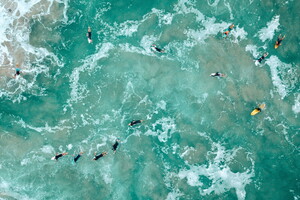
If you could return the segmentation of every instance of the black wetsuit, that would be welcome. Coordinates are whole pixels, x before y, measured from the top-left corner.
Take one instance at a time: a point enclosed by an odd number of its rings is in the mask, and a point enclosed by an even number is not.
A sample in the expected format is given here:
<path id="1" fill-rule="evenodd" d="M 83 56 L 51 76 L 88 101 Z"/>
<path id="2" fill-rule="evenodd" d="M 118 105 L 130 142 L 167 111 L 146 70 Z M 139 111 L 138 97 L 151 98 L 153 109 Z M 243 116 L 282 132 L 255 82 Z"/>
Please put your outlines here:
<path id="1" fill-rule="evenodd" d="M 55 156 L 55 159 L 58 160 L 58 158 L 62 157 L 63 155 L 64 154 L 59 154 Z"/>
<path id="2" fill-rule="evenodd" d="M 95 155 L 94 160 L 98 160 L 100 158 L 104 156 L 104 154 L 102 153 L 99 155 Z"/>
<path id="3" fill-rule="evenodd" d="M 259 61 L 261 63 L 263 59 L 264 61 L 265 57 L 264 54 L 262 57 L 258 59 L 258 63 Z"/>
<path id="4" fill-rule="evenodd" d="M 92 32 L 88 32 L 88 37 L 91 41 L 92 33 Z"/>
<path id="5" fill-rule="evenodd" d="M 161 53 L 163 50 L 159 48 L 155 47 L 155 50 Z"/>
<path id="6" fill-rule="evenodd" d="M 82 156 L 79 154 L 74 158 L 74 162 L 78 162 L 76 161 Z"/>
<path id="7" fill-rule="evenodd" d="M 131 121 L 129 125 L 132 126 L 134 125 L 142 122 L 142 120 L 133 120 L 132 123 Z"/>
<path id="8" fill-rule="evenodd" d="M 116 150 L 119 144 L 118 141 L 116 141 L 112 148 L 113 151 L 117 151 Z"/>

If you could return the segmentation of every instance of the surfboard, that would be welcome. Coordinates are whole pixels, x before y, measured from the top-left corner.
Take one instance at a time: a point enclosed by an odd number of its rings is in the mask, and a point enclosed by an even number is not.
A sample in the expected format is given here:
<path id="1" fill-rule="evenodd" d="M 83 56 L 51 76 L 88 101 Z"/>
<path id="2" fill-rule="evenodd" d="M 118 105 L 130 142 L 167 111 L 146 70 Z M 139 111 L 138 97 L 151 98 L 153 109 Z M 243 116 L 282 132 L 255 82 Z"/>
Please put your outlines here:
<path id="1" fill-rule="evenodd" d="M 265 104 L 261 104 L 259 107 L 261 110 L 260 110 L 256 108 L 251 112 L 251 114 L 252 116 L 258 114 L 260 111 L 261 113 L 262 108 L 263 110 L 265 108 Z"/>
<path id="2" fill-rule="evenodd" d="M 226 31 L 228 31 L 228 29 L 224 29 L 226 30 L 223 30 L 222 37 L 224 38 L 228 36 L 228 35 L 225 34 Z"/>
<path id="3" fill-rule="evenodd" d="M 55 160 L 55 156 L 51 158 L 51 160 Z"/>
<path id="4" fill-rule="evenodd" d="M 274 47 L 276 50 L 279 46 L 277 43 L 275 43 Z"/>

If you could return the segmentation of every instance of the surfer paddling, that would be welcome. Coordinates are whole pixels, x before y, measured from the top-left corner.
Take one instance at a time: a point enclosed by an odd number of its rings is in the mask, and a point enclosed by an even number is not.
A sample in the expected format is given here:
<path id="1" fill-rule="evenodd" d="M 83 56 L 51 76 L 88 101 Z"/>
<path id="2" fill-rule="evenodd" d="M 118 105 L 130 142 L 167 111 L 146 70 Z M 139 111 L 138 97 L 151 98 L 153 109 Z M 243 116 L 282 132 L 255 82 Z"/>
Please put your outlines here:
<path id="1" fill-rule="evenodd" d="M 114 151 L 114 155 L 115 154 L 118 146 L 120 142 L 121 141 L 117 139 L 114 144 L 113 143 L 112 150 Z"/>
<path id="2" fill-rule="evenodd" d="M 88 31 L 86 35 L 88 39 L 88 43 L 92 43 L 92 32 L 90 27 L 88 27 Z"/>
<path id="3" fill-rule="evenodd" d="M 61 154 L 56 153 L 56 154 L 53 158 L 52 156 L 52 160 L 56 160 L 56 161 L 61 157 L 66 155 L 69 153 L 59 153 Z"/>
<path id="4" fill-rule="evenodd" d="M 281 37 L 281 34 L 280 34 L 277 39 L 277 40 L 275 44 L 275 49 L 279 47 L 281 44 L 281 43 L 285 37 L 286 36 Z"/>
<path id="5" fill-rule="evenodd" d="M 108 154 L 105 152 L 100 153 L 102 154 L 96 155 L 96 153 L 93 155 L 95 155 L 93 159 L 94 160 L 98 160 L 100 158 L 105 156 L 106 155 Z"/>
<path id="6" fill-rule="evenodd" d="M 256 60 L 260 63 L 268 56 L 268 52 L 267 52 L 263 54 L 263 56 Z"/>
<path id="7" fill-rule="evenodd" d="M 154 43 L 151 47 L 152 50 L 159 53 L 165 53 L 165 50 L 157 47 Z"/>
<path id="8" fill-rule="evenodd" d="M 132 121 L 127 125 L 132 126 L 134 126 L 132 125 L 138 124 L 144 121 L 142 120 L 134 120 Z"/>
<path id="9" fill-rule="evenodd" d="M 264 104 L 262 104 L 260 105 L 254 109 L 251 113 L 251 115 L 255 115 L 259 113 L 264 109 L 266 105 Z"/>
<path id="10" fill-rule="evenodd" d="M 19 64 L 16 64 L 16 69 L 14 70 L 16 70 L 14 75 L 14 79 L 15 78 L 21 74 L 22 73 L 20 67 L 19 69 Z"/>
<path id="11" fill-rule="evenodd" d="M 217 72 L 215 73 L 210 74 L 210 76 L 215 77 L 224 77 L 227 75 Z"/>
<path id="12" fill-rule="evenodd" d="M 74 158 L 74 162 L 76 163 L 81 156 L 82 156 L 83 152 L 79 152 L 81 153 L 77 154 L 76 158 L 73 154 Z"/>
<path id="13" fill-rule="evenodd" d="M 224 33 L 223 33 L 225 37 L 229 35 L 229 33 L 233 30 L 234 26 L 234 24 L 230 25 L 227 29 L 226 28 Z"/>

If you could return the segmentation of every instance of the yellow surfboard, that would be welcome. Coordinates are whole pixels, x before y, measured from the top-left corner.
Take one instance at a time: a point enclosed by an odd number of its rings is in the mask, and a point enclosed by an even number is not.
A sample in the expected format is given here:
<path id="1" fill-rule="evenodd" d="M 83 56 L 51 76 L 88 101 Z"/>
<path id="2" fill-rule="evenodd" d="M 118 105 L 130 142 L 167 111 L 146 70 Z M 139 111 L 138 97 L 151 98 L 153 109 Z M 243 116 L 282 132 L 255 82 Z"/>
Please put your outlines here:
<path id="1" fill-rule="evenodd" d="M 261 113 L 261 110 L 265 108 L 266 105 L 264 104 L 262 104 L 258 107 L 260 108 L 255 108 L 251 113 L 251 115 L 255 115 L 259 113 L 260 111 Z"/>
<path id="2" fill-rule="evenodd" d="M 279 46 L 279 45 L 275 43 L 274 49 L 275 48 L 276 50 Z"/>

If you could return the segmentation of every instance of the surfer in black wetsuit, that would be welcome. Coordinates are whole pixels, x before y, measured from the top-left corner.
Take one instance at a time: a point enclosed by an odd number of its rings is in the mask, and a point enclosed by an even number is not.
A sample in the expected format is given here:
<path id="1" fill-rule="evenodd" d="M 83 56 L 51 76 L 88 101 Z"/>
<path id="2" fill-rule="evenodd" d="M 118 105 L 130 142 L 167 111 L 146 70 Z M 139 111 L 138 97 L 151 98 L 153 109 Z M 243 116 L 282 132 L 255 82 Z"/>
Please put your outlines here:
<path id="1" fill-rule="evenodd" d="M 282 41 L 285 37 L 286 36 L 281 37 L 281 33 L 278 37 L 277 42 L 276 40 L 276 45 L 280 46 Z"/>
<path id="2" fill-rule="evenodd" d="M 82 156 L 83 152 L 81 152 L 75 157 L 74 158 L 74 162 L 76 163 L 78 159 Z"/>
<path id="3" fill-rule="evenodd" d="M 88 36 L 88 42 L 91 43 L 92 43 L 92 37 L 91 39 L 92 35 L 92 32 L 90 27 L 88 27 L 87 38 Z"/>
<path id="4" fill-rule="evenodd" d="M 106 155 L 108 154 L 105 152 L 102 153 L 98 155 L 97 156 L 95 152 L 95 158 L 94 156 L 93 160 L 98 160 L 100 158 L 105 156 Z"/>
<path id="5" fill-rule="evenodd" d="M 115 154 L 117 149 L 117 148 L 119 144 L 120 140 L 117 139 L 114 144 L 113 143 L 112 149 L 114 152 Z"/>
<path id="6" fill-rule="evenodd" d="M 144 120 L 134 120 L 132 121 L 127 125 L 132 126 L 134 125 L 142 122 Z"/>
<path id="7" fill-rule="evenodd" d="M 258 62 L 261 63 L 268 55 L 267 51 L 266 53 L 262 54 L 264 55 L 258 59 Z"/>
<path id="8" fill-rule="evenodd" d="M 164 53 L 165 51 L 164 50 L 159 48 L 154 44 L 151 46 L 151 49 L 155 51 L 160 53 Z"/>
<path id="9" fill-rule="evenodd" d="M 225 74 L 222 74 L 218 72 L 214 73 L 213 73 L 209 76 L 216 77 L 225 77 Z"/>
<path id="10" fill-rule="evenodd" d="M 57 152 L 54 158 L 57 162 L 58 158 L 59 158 L 63 156 L 69 154 L 67 153 L 63 153 L 59 154 Z"/>

